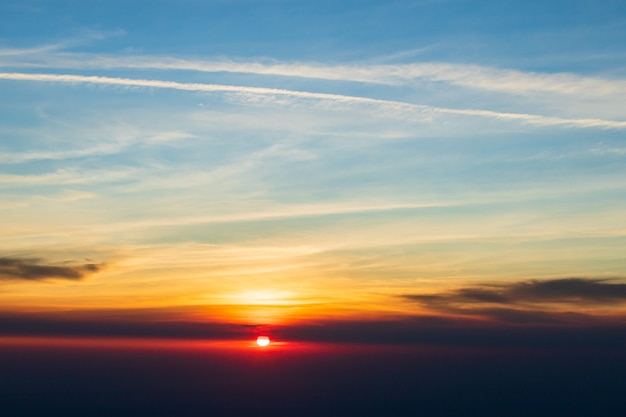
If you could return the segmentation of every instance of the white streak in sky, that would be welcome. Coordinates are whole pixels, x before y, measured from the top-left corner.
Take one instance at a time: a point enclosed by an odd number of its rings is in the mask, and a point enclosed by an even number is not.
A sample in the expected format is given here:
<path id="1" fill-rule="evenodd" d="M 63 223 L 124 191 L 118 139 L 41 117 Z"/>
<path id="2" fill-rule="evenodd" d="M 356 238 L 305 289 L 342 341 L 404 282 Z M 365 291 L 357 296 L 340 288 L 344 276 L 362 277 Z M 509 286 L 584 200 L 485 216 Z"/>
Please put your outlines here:
<path id="1" fill-rule="evenodd" d="M 114 56 L 56 52 L 59 48 L 53 45 L 29 50 L 24 50 L 24 54 L 18 54 L 19 50 L 0 50 L 0 55 L 21 56 L 27 59 L 16 59 L 0 61 L 0 66 L 11 67 L 24 67 L 90 69 L 119 68 L 136 69 L 181 70 L 204 72 L 227 72 L 249 74 L 268 75 L 395 85 L 405 85 L 419 81 L 444 82 L 453 85 L 481 90 L 523 95 L 534 93 L 544 93 L 583 97 L 619 97 L 626 94 L 626 80 L 584 76 L 568 73 L 538 73 L 468 64 L 454 64 L 439 62 L 430 62 L 399 64 L 328 64 L 301 62 L 251 61 L 189 59 L 166 56 Z"/>
<path id="2" fill-rule="evenodd" d="M 389 100 L 375 99 L 364 97 L 269 88 L 212 84 L 188 83 L 160 80 L 135 79 L 111 77 L 61 74 L 4 73 L 0 73 L 0 79 L 28 81 L 72 83 L 82 83 L 136 87 L 158 88 L 200 92 L 219 92 L 244 94 L 258 96 L 280 96 L 328 101 L 347 104 L 359 104 L 372 105 L 391 111 L 414 113 L 432 113 L 474 116 L 505 120 L 514 120 L 536 125 L 550 126 L 558 125 L 578 127 L 626 128 L 626 121 L 620 121 L 597 119 L 571 119 L 519 113 L 507 113 L 485 110 L 444 108 Z"/>

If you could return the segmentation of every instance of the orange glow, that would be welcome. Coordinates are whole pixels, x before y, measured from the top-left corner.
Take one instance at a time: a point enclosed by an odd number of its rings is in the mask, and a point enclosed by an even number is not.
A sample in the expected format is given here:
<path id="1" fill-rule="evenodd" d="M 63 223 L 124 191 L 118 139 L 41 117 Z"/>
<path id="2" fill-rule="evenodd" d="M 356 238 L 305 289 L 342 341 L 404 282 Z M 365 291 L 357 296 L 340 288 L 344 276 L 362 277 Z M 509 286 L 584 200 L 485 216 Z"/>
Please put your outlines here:
<path id="1" fill-rule="evenodd" d="M 259 347 L 258 343 L 244 340 L 207 340 L 185 339 L 149 338 L 115 337 L 69 337 L 25 336 L 0 336 L 0 348 L 12 346 L 19 346 L 50 349 L 51 348 L 69 348 L 139 350 L 178 350 L 183 349 L 188 350 L 219 351 L 236 353 Z M 289 344 L 282 342 L 272 342 L 270 347 L 274 350 L 297 349 L 308 349 L 311 343 Z"/>

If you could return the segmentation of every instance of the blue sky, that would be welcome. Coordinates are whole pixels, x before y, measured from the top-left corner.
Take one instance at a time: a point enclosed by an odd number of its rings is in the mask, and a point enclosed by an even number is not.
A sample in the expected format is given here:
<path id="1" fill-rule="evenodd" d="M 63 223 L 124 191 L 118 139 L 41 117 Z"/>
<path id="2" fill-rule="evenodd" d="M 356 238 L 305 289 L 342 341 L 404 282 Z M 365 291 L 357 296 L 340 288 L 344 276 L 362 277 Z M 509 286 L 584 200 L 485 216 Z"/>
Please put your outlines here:
<path id="1" fill-rule="evenodd" d="M 405 314 L 413 307 L 398 306 L 393 297 L 407 293 L 437 291 L 477 282 L 576 277 L 621 280 L 625 274 L 625 187 L 626 6 L 620 1 L 283 1 L 44 1 L 0 2 L 0 227 L 6 231 L 0 241 L 4 256 L 58 264 L 92 258 L 109 266 L 83 283 L 13 282 L 5 288 L 12 308 L 81 308 L 82 304 L 143 306 L 220 305 L 247 293 L 300 306 L 321 302 Z"/>
<path id="2" fill-rule="evenodd" d="M 88 50 L 111 51 L 138 50 L 148 53 L 243 56 L 265 56 L 278 58 L 327 60 L 368 59 L 422 49 L 429 59 L 493 64 L 513 62 L 519 67 L 559 69 L 553 57 L 574 61 L 583 68 L 592 63 L 582 61 L 623 60 L 624 29 L 623 24 L 625 7 L 621 1 L 471 1 L 461 0 L 439 1 L 317 1 L 234 1 L 87 1 L 83 2 L 43 1 L 3 2 L 2 38 L 11 45 L 30 46 L 52 41 L 66 42 L 72 38 L 90 33 L 95 37 L 117 34 L 106 42 L 89 45 Z M 595 62 L 596 71 L 607 70 Z M 565 69 L 572 70 L 571 61 Z"/>

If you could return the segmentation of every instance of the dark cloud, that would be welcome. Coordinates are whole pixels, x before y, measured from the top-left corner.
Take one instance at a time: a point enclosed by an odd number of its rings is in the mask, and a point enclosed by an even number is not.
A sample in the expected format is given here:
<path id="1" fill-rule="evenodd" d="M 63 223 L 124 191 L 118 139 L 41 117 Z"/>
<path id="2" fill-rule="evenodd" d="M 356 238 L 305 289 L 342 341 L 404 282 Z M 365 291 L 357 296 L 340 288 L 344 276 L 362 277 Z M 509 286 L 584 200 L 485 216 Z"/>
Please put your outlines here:
<path id="1" fill-rule="evenodd" d="M 512 305 L 527 303 L 579 303 L 583 304 L 604 303 L 619 303 L 626 302 L 626 284 L 620 283 L 611 283 L 606 280 L 585 278 L 564 278 L 551 280 L 533 280 L 500 285 L 486 285 L 463 288 L 439 294 L 431 294 L 427 295 L 415 294 L 404 295 L 403 298 L 429 305 L 444 305 L 483 304 L 487 303 Z"/>
<path id="2" fill-rule="evenodd" d="M 597 279 L 571 278 L 544 281 L 532 281 L 519 283 L 511 287 L 508 292 L 511 298 L 524 301 L 548 301 L 571 300 L 606 302 L 621 302 L 626 301 L 626 284 L 614 283 L 610 283 L 605 280 Z"/>
<path id="3" fill-rule="evenodd" d="M 35 258 L 22 258 L 0 257 L 0 281 L 40 281 L 50 279 L 81 280 L 86 276 L 100 271 L 104 266 L 104 264 L 87 263 L 81 264 L 74 264 L 70 262 L 66 262 L 62 264 L 51 264 Z"/>
<path id="4" fill-rule="evenodd" d="M 626 303 L 626 284 L 609 282 L 608 280 L 587 278 L 564 278 L 549 280 L 533 280 L 503 284 L 493 284 L 477 285 L 434 294 L 405 294 L 402 298 L 418 303 L 434 312 L 491 320 L 503 323 L 528 325 L 575 324 L 588 323 L 598 318 L 591 313 L 583 313 L 579 311 L 582 307 L 587 309 L 595 307 L 619 306 Z"/>
<path id="5" fill-rule="evenodd" d="M 295 340 L 337 343 L 377 344 L 386 345 L 412 345 L 461 348 L 553 348 L 576 349 L 598 348 L 617 349 L 626 348 L 626 325 L 625 321 L 612 323 L 592 320 L 585 324 L 573 325 L 558 323 L 543 324 L 530 323 L 498 324 L 468 319 L 451 319 L 446 322 L 441 321 L 437 324 L 420 316 L 406 319 L 373 321 L 330 321 L 316 325 L 287 326 L 276 331 L 285 340 Z"/>
<path id="6" fill-rule="evenodd" d="M 229 323 L 188 321 L 181 319 L 168 319 L 149 317 L 149 312 L 144 311 L 136 315 L 128 311 L 123 311 L 117 316 L 111 316 L 107 311 L 69 311 L 43 314 L 39 313 L 22 313 L 0 312 L 0 335 L 41 336 L 117 337 L 154 338 L 189 339 L 233 339 L 251 337 L 254 332 L 254 326 L 238 325 Z M 151 315 L 167 315 L 167 310 L 155 309 Z"/>

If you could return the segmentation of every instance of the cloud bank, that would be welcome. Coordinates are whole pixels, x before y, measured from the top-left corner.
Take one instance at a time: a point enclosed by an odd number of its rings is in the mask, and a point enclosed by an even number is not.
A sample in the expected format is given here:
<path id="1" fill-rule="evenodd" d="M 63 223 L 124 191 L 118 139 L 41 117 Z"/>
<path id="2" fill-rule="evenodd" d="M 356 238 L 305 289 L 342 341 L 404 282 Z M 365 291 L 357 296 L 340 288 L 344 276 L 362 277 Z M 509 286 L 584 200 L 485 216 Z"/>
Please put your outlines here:
<path id="1" fill-rule="evenodd" d="M 24 313 L 0 312 L 0 336 L 119 337 L 212 340 L 252 340 L 259 332 L 270 334 L 274 340 L 290 343 L 306 342 L 372 345 L 385 345 L 446 346 L 458 348 L 470 348 L 474 347 L 523 349 L 530 348 L 587 349 L 591 348 L 622 349 L 626 347 L 626 323 L 623 319 L 610 321 L 590 319 L 576 324 L 558 322 L 546 323 L 496 323 L 470 319 L 439 316 L 412 316 L 388 319 L 316 320 L 278 325 L 254 325 L 214 321 L 200 321 L 175 317 L 166 309 L 141 310 L 142 318 L 129 310 L 120 310 L 117 317 L 111 317 L 111 312 L 79 311 Z"/>

